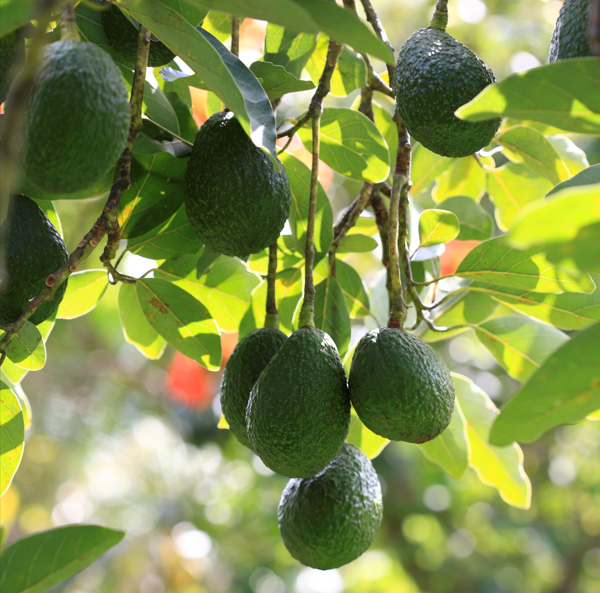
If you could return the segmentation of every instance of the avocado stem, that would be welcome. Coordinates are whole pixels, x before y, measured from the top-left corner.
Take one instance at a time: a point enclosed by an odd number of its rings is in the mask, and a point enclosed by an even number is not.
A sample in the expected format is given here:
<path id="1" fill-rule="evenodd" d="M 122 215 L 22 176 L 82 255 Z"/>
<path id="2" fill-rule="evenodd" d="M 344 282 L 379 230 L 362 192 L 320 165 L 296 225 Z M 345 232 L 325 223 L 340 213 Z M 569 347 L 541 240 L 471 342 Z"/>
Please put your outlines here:
<path id="1" fill-rule="evenodd" d="M 438 0 L 435 9 L 435 11 L 430 23 L 429 28 L 433 28 L 445 31 L 448 23 L 448 0 Z"/>
<path id="2" fill-rule="evenodd" d="M 61 6 L 61 19 L 60 26 L 61 40 L 77 41 L 77 42 L 81 41 L 77 25 L 73 2 L 67 2 Z"/>
<path id="3" fill-rule="evenodd" d="M 279 329 L 279 319 L 276 301 L 276 285 L 277 257 L 277 243 L 276 241 L 269 246 L 269 258 L 267 280 L 266 314 L 264 326 L 276 329 Z"/>

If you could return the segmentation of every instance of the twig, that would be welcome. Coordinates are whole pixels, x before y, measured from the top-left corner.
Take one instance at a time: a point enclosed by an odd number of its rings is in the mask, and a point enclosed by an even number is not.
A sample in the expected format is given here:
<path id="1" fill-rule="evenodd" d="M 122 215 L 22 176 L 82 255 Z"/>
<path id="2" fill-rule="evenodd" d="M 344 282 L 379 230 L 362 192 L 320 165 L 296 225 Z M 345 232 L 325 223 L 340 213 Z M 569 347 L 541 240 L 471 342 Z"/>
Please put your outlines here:
<path id="1" fill-rule="evenodd" d="M 277 329 L 279 328 L 279 320 L 276 299 L 276 283 L 277 261 L 277 243 L 276 241 L 269 246 L 269 258 L 267 280 L 266 314 L 264 326 Z"/>
<path id="2" fill-rule="evenodd" d="M 239 56 L 240 30 L 240 17 L 236 16 L 232 16 L 232 24 L 231 47 L 231 53 L 235 55 L 235 56 Z"/>
<path id="3" fill-rule="evenodd" d="M 393 54 L 394 50 L 381 23 L 381 22 L 372 5 L 370 0 L 361 0 L 362 5 L 366 15 L 367 20 L 371 25 L 377 35 L 388 47 Z M 393 78 L 394 66 L 387 64 L 388 76 L 389 76 L 390 84 Z"/>

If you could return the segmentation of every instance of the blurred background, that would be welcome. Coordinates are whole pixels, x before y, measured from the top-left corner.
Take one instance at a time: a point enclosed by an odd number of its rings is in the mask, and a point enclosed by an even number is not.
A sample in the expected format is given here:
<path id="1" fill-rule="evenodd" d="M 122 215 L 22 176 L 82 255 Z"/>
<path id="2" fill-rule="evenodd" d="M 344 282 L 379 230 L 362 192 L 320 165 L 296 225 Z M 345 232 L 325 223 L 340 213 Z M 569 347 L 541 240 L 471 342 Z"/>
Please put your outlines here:
<path id="1" fill-rule="evenodd" d="M 384 519 L 374 546 L 359 559 L 341 569 L 323 572 L 303 567 L 291 558 L 278 536 L 276 510 L 286 479 L 271 472 L 227 431 L 216 427 L 221 415 L 218 394 L 220 373 L 211 373 L 169 347 L 158 361 L 150 361 L 124 340 L 117 311 L 118 287 L 110 286 L 93 312 L 71 321 L 59 320 L 49 340 L 46 368 L 26 376 L 21 385 L 31 404 L 32 418 L 21 466 L 0 507 L 0 518 L 9 542 L 29 533 L 68 523 L 98 523 L 128 532 L 124 541 L 93 565 L 54 591 L 81 593 L 600 593 L 600 421 L 563 427 L 524 447 L 525 469 L 534 486 L 531 508 L 523 511 L 506 505 L 494 489 L 482 484 L 471 469 L 463 480 L 453 480 L 411 445 L 391 442 L 374 461 L 384 491 Z M 476 52 L 494 71 L 498 79 L 546 62 L 552 31 L 562 2 L 556 0 L 451 0 L 449 32 Z M 471 330 L 435 344 L 451 369 L 469 377 L 500 405 L 518 386 L 500 368 Z M 427 26 L 435 3 L 429 0 L 373 0 L 374 4 L 396 50 L 417 29 Z M 55 202 L 70 251 L 98 216 L 104 200 Z M 359 270 L 370 291 L 372 310 L 383 297 L 379 250 L 343 256 Z M 336 218 L 355 196 L 360 185 L 323 167 L 321 181 L 330 196 Z M 241 59 L 248 65 L 261 56 L 266 23 L 246 19 L 241 28 Z M 301 115 L 308 105 L 310 92 L 286 96 L 278 110 L 278 120 Z M 207 93 L 192 88 L 196 123 L 201 124 L 214 109 Z M 137 276 L 156 266 L 154 262 L 128 253 L 119 270 Z M 456 268 L 464 253 L 464 244 L 453 242 L 441 257 L 446 274 Z M 572 137 L 592 164 L 600 162 L 600 144 L 583 137 Z M 350 106 L 358 94 L 357 90 L 346 97 L 327 97 L 327 106 Z M 222 335 L 224 358 L 235 348 L 237 333 Z M 353 343 L 373 320 L 353 320 Z M 297 140 L 290 147 L 300 159 L 309 156 Z M 95 253 L 84 267 L 100 268 Z M 382 96 L 376 97 L 388 110 L 392 108 Z M 480 203 L 493 212 L 487 196 Z M 425 192 L 418 199 L 426 202 L 432 198 Z"/>

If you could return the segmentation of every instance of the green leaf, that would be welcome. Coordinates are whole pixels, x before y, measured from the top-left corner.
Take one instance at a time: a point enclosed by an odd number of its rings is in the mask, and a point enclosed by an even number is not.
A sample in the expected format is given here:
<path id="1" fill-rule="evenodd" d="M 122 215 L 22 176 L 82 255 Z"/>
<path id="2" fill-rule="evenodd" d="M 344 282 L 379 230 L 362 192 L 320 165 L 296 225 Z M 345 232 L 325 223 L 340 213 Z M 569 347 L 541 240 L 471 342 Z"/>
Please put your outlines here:
<path id="1" fill-rule="evenodd" d="M 368 182 L 378 182 L 386 180 L 390 172 L 389 159 L 389 153 L 385 140 L 373 122 L 361 113 L 344 108 L 324 108 L 321 120 L 321 136 L 320 159 L 340 174 L 355 179 Z M 312 131 L 306 127 L 299 130 L 300 138 L 309 151 L 312 151 Z"/>
<path id="2" fill-rule="evenodd" d="M 509 229 L 516 215 L 528 204 L 544 197 L 546 193 L 552 187 L 552 183 L 545 178 L 538 175 L 524 165 L 511 163 L 488 172 L 487 189 L 496 208 L 496 219 L 499 227 L 505 231 Z"/>
<path id="3" fill-rule="evenodd" d="M 125 533 L 93 525 L 68 525 L 30 535 L 18 540 L 3 550 L 1 555 L 3 568 L 0 580 L 0 587 L 3 593 L 42 593 L 78 573 L 123 539 Z"/>
<path id="4" fill-rule="evenodd" d="M 467 377 L 452 373 L 456 394 L 465 421 L 467 438 L 469 445 L 469 464 L 475 471 L 482 482 L 497 489 L 503 500 L 510 505 L 520 508 L 529 508 L 531 500 L 531 483 L 523 468 L 523 454 L 518 444 L 513 444 L 508 450 L 488 444 L 491 427 L 498 414 L 498 410 L 489 397 Z"/>
<path id="5" fill-rule="evenodd" d="M 574 143 L 571 139 L 564 135 L 560 134 L 549 136 L 547 138 L 565 164 L 571 176 L 575 175 L 590 166 L 585 152 Z"/>
<path id="6" fill-rule="evenodd" d="M 301 80 L 285 70 L 282 66 L 277 65 L 264 61 L 258 61 L 251 64 L 250 69 L 257 78 L 261 80 L 261 83 L 270 100 L 278 98 L 288 93 L 298 92 L 315 88 L 315 85 L 310 81 Z"/>
<path id="7" fill-rule="evenodd" d="M 420 243 L 418 248 L 433 246 L 453 240 L 458 236 L 460 228 L 458 217 L 453 212 L 437 209 L 431 209 L 423 211 L 419 219 L 419 229 Z"/>
<path id="8" fill-rule="evenodd" d="M 204 20 L 208 13 L 208 10 L 195 6 L 196 2 L 189 0 L 162 0 L 160 1 L 185 18 L 192 26 L 197 27 Z"/>
<path id="9" fill-rule="evenodd" d="M 600 322 L 572 335 L 572 339 L 554 352 L 529 380 L 503 407 L 500 416 L 495 422 L 490 435 L 490 442 L 503 447 L 515 441 L 532 442 L 548 430 L 560 425 L 578 422 L 600 407 Z"/>
<path id="10" fill-rule="evenodd" d="M 354 408 L 352 408 L 350 425 L 346 441 L 362 450 L 369 459 L 374 459 L 380 454 L 390 441 L 372 432 L 364 425 L 356 414 Z"/>
<path id="11" fill-rule="evenodd" d="M 455 196 L 445 200 L 439 205 L 441 210 L 445 210 L 454 213 L 457 217 L 460 224 L 460 231 L 456 239 L 460 241 L 475 240 L 485 240 L 491 237 L 493 230 L 493 222 L 491 216 L 478 204 L 470 198 L 465 196 Z"/>
<path id="12" fill-rule="evenodd" d="M 0 38 L 8 33 L 26 24 L 37 15 L 39 9 L 36 0 L 3 0 L 1 4 L 2 16 L 0 23 Z M 68 0 L 61 0 L 56 4 L 60 5 Z"/>
<path id="13" fill-rule="evenodd" d="M 496 137 L 496 141 L 505 148 L 504 153 L 512 160 L 525 165 L 539 175 L 548 179 L 553 185 L 570 178 L 569 170 L 550 141 L 539 131 L 531 127 L 519 125 L 513 127 Z"/>
<path id="14" fill-rule="evenodd" d="M 594 58 L 562 60 L 554 63 L 511 75 L 498 84 L 490 85 L 471 101 L 457 110 L 457 116 L 468 121 L 480 121 L 500 115 L 522 120 L 530 120 L 544 123 L 567 131 L 585 134 L 600 134 L 600 63 Z"/>
<path id="15" fill-rule="evenodd" d="M 219 369 L 221 358 L 221 352 L 219 332 L 216 324 L 206 307 L 187 292 L 171 283 L 161 279 L 144 279 L 136 282 L 136 293 L 143 311 L 150 325 L 170 344 L 185 355 L 211 370 Z"/>
<path id="16" fill-rule="evenodd" d="M 586 419 L 594 421 L 600 421 L 600 410 L 596 410 L 596 411 L 591 413 L 586 416 Z"/>
<path id="17" fill-rule="evenodd" d="M 444 157 L 430 151 L 420 144 L 416 144 L 412 154 L 412 169 L 411 176 L 413 179 L 413 185 L 411 189 L 412 195 L 417 195 L 429 189 L 434 180 L 450 167 L 450 166 L 456 159 Z"/>
<path id="18" fill-rule="evenodd" d="M 347 350 L 350 342 L 351 326 L 350 318 L 343 293 L 338 282 L 335 278 L 329 276 L 324 280 L 316 285 L 314 308 L 315 316 L 315 326 L 329 334 L 335 343 L 342 358 Z"/>
<path id="19" fill-rule="evenodd" d="M 336 260 L 336 279 L 337 279 L 345 299 L 348 311 L 351 318 L 363 317 L 370 314 L 369 307 L 369 298 L 359 273 L 349 264 L 340 260 Z"/>
<path id="20" fill-rule="evenodd" d="M 344 236 L 338 247 L 338 253 L 363 253 L 372 251 L 377 248 L 378 244 L 374 238 L 363 234 L 356 233 L 352 233 Z"/>
<path id="21" fill-rule="evenodd" d="M 458 399 L 455 399 L 455 406 L 450 423 L 441 435 L 430 441 L 417 445 L 412 445 L 419 448 L 426 458 L 439 466 L 449 475 L 455 479 L 462 479 L 468 470 L 469 464 L 469 449 L 467 440 L 465 423 Z"/>
<path id="22" fill-rule="evenodd" d="M 136 294 L 136 289 L 134 284 L 121 283 L 118 295 L 118 311 L 124 335 L 126 341 L 132 344 L 147 358 L 154 360 L 159 359 L 162 355 L 166 346 L 166 341 L 153 328 L 146 319 Z"/>
<path id="23" fill-rule="evenodd" d="M 209 32 L 223 43 L 231 37 L 232 27 L 232 15 L 213 10 L 210 10 L 202 25 L 202 27 Z"/>
<path id="24" fill-rule="evenodd" d="M 433 199 L 439 203 L 449 197 L 460 195 L 467 196 L 477 201 L 481 198 L 485 191 L 486 183 L 486 170 L 482 167 L 474 156 L 471 156 L 452 160 L 454 161 L 450 163 L 442 162 L 443 172 L 436 179 L 436 184 L 432 192 Z"/>
<path id="25" fill-rule="evenodd" d="M 60 219 L 53 204 L 51 200 L 42 200 L 34 199 L 38 206 L 42 209 L 53 225 L 57 230 L 60 236 L 64 238 L 64 236 Z"/>
<path id="26" fill-rule="evenodd" d="M 7 349 L 7 358 L 17 366 L 24 369 L 31 370 L 38 370 L 44 367 L 46 360 L 46 351 L 44 342 L 41 333 L 33 323 L 26 321 L 23 326 L 13 338 Z"/>
<path id="27" fill-rule="evenodd" d="M 73 273 L 69 278 L 69 282 L 63 299 L 58 308 L 57 315 L 57 319 L 73 319 L 86 314 L 94 309 L 106 291 L 108 284 L 108 277 L 105 269 L 100 269 L 96 270 L 87 270 Z"/>
<path id="28" fill-rule="evenodd" d="M 291 30 L 275 24 L 269 21 L 266 32 L 264 54 L 263 58 L 265 62 L 269 62 L 284 67 L 286 71 L 300 79 L 303 70 L 316 46 L 316 34 L 303 32 L 297 33 Z"/>
<path id="29" fill-rule="evenodd" d="M 11 384 L 15 385 L 19 384 L 29 371 L 25 369 L 18 367 L 7 358 L 6 358 L 0 368 L 0 379 L 7 379 Z"/>
<path id="30" fill-rule="evenodd" d="M 23 414 L 19 400 L 9 387 L 4 383 L 0 381 L 0 497 L 7 491 L 20 464 L 23 455 L 25 427 Z"/>
<path id="31" fill-rule="evenodd" d="M 310 169 L 294 156 L 288 153 L 282 153 L 280 157 L 288 175 L 292 197 L 292 202 L 289 219 L 294 243 L 297 251 L 304 254 L 306 228 L 308 217 L 308 208 L 311 173 Z M 328 253 L 332 240 L 333 212 L 327 195 L 320 184 L 318 186 L 315 225 L 315 262 L 321 259 Z"/>
<path id="32" fill-rule="evenodd" d="M 523 382 L 540 367 L 550 354 L 565 343 L 569 339 L 567 335 L 555 328 L 539 321 L 520 316 L 507 316 L 494 318 L 479 325 L 476 329 L 476 333 L 479 339 L 488 349 L 500 365 L 510 376 L 519 381 Z"/>
<path id="33" fill-rule="evenodd" d="M 392 121 L 392 114 L 386 109 L 374 101 L 372 105 L 375 124 L 383 136 L 389 151 L 390 177 L 393 173 L 396 158 L 398 142 L 398 133 L 396 124 Z M 357 109 L 360 104 L 360 97 L 358 97 L 353 108 Z"/>
<path id="34" fill-rule="evenodd" d="M 587 185 L 600 184 L 600 163 L 583 170 L 572 178 L 557 185 L 546 194 L 548 197 L 558 192 L 571 187 L 577 187 L 583 185 Z"/>
<path id="35" fill-rule="evenodd" d="M 274 117 L 269 100 L 257 79 L 243 63 L 223 46 L 218 40 L 202 28 L 196 29 L 178 14 L 156 0 L 142 0 L 122 7 L 133 17 L 149 29 L 166 45 L 185 61 L 188 65 L 235 114 L 237 119 L 257 146 L 266 150 L 277 165 L 275 140 L 276 136 Z"/>
<path id="36" fill-rule="evenodd" d="M 539 248 L 534 248 L 523 251 L 511 248 L 502 236 L 481 243 L 472 250 L 463 260 L 456 271 L 455 275 L 465 278 L 506 287 L 546 293 L 579 292 L 591 293 L 595 286 L 588 274 L 569 275 L 559 270 L 548 262 Z"/>

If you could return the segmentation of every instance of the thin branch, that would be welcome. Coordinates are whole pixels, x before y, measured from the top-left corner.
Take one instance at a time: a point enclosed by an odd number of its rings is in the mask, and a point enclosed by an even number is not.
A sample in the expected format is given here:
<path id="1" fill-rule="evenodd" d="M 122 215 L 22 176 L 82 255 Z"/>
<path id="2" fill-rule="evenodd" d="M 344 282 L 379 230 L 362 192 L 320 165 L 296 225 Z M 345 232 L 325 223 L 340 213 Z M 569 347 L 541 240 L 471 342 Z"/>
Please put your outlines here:
<path id="1" fill-rule="evenodd" d="M 279 320 L 276 299 L 276 283 L 277 261 L 277 243 L 276 241 L 269 246 L 269 258 L 267 280 L 266 314 L 264 326 L 279 329 Z"/>
<path id="2" fill-rule="evenodd" d="M 240 30 L 240 17 L 236 16 L 232 16 L 232 24 L 231 47 L 231 53 L 235 55 L 235 56 L 239 56 Z"/>
<path id="3" fill-rule="evenodd" d="M 390 42 L 378 16 L 369 0 L 361 0 L 361 2 L 365 12 L 367 20 L 370 23 L 376 34 L 389 48 L 393 56 L 394 49 Z M 388 75 L 391 84 L 393 77 L 394 67 L 393 65 L 387 64 Z"/>

